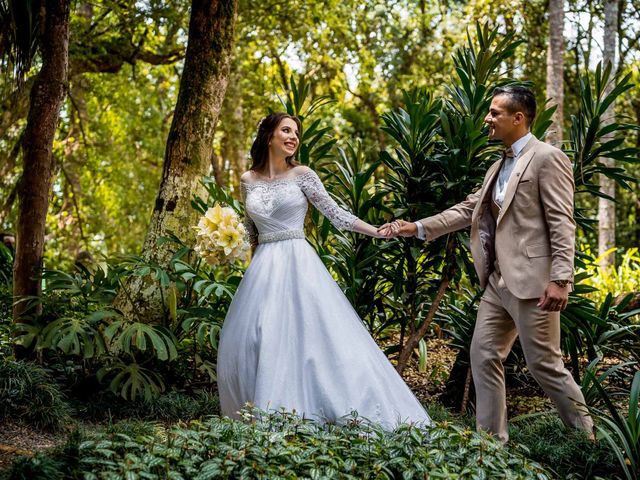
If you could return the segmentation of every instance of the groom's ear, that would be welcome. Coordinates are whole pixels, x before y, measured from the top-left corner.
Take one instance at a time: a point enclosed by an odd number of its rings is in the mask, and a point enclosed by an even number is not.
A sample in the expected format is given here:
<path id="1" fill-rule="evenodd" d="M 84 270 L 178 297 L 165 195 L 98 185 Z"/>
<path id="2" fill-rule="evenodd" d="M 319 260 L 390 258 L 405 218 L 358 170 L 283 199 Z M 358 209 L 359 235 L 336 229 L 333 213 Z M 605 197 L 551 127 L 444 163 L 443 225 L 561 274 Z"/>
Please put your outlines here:
<path id="1" fill-rule="evenodd" d="M 514 125 L 519 125 L 526 121 L 526 117 L 523 113 L 519 111 L 514 114 Z"/>

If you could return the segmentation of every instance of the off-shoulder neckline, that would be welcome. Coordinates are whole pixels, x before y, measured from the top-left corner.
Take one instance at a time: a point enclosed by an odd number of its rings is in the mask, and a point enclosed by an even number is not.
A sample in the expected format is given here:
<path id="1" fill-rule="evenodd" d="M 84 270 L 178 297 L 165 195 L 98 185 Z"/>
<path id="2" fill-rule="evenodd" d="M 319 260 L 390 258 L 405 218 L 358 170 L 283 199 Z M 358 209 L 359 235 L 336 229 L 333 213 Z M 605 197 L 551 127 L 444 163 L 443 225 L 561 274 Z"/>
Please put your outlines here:
<path id="1" fill-rule="evenodd" d="M 316 173 L 311 169 L 302 173 L 288 177 L 274 179 L 274 180 L 259 179 L 253 180 L 249 182 L 242 180 L 241 179 L 240 183 L 245 186 L 250 186 L 260 184 L 267 184 L 288 183 L 296 180 L 301 177 Z"/>

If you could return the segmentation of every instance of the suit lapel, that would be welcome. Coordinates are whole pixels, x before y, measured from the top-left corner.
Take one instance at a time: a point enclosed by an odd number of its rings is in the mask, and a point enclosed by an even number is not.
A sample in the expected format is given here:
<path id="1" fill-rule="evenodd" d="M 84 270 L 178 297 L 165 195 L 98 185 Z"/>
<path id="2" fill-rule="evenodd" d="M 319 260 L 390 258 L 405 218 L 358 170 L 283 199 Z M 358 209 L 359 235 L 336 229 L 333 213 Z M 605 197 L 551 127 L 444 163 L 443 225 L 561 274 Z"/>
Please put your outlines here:
<path id="1" fill-rule="evenodd" d="M 495 162 L 488 170 L 483 183 L 479 201 L 477 207 L 474 212 L 474 218 L 477 219 L 482 213 L 485 200 L 487 194 L 492 194 L 494 181 L 496 176 L 500 170 L 503 161 L 501 160 Z"/>
<path id="2" fill-rule="evenodd" d="M 500 214 L 497 221 L 498 225 L 512 201 L 516 192 L 519 181 L 522 174 L 535 155 L 536 151 L 535 146 L 539 141 L 533 136 L 527 143 L 522 151 L 520 156 L 515 165 L 508 182 Z"/>

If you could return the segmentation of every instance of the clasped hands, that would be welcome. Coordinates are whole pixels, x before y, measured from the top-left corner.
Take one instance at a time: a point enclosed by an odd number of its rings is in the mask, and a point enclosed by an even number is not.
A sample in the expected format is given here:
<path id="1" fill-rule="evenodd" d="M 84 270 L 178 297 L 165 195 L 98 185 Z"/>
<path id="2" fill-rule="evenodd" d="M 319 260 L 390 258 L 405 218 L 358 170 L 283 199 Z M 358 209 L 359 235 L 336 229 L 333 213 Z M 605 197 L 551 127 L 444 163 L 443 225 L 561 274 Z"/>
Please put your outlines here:
<path id="1" fill-rule="evenodd" d="M 379 227 L 377 231 L 382 237 L 387 238 L 393 238 L 401 236 L 406 237 L 416 236 L 417 232 L 417 226 L 413 222 L 409 222 L 402 220 L 394 220 L 393 222 L 387 223 Z"/>

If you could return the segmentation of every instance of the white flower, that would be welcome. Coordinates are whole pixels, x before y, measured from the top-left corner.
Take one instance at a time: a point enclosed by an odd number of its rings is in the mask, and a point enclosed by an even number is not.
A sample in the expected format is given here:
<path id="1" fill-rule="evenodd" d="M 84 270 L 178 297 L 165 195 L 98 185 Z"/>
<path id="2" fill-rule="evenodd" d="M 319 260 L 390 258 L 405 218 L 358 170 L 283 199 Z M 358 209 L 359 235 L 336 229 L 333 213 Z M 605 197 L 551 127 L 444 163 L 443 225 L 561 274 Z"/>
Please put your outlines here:
<path id="1" fill-rule="evenodd" d="M 200 219 L 196 227 L 196 244 L 194 249 L 209 265 L 218 265 L 224 263 L 230 263 L 236 260 L 246 260 L 251 249 L 246 237 L 246 229 L 233 209 L 216 204 L 208 210 Z"/>

